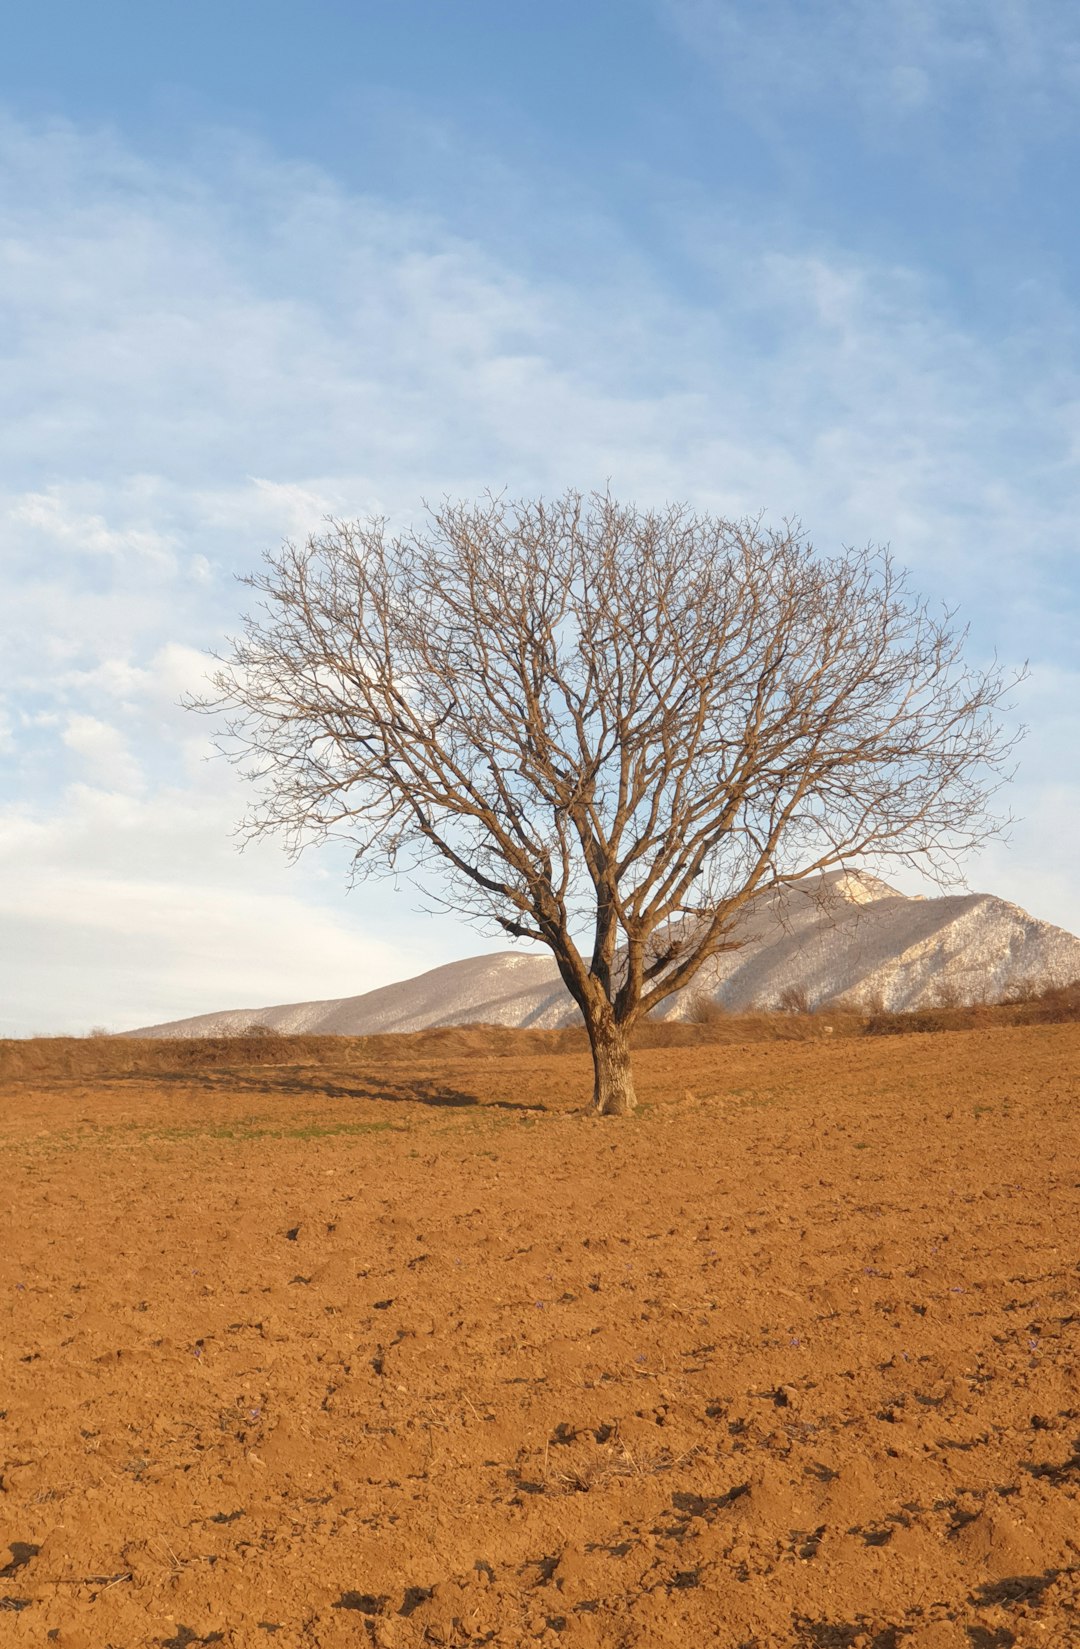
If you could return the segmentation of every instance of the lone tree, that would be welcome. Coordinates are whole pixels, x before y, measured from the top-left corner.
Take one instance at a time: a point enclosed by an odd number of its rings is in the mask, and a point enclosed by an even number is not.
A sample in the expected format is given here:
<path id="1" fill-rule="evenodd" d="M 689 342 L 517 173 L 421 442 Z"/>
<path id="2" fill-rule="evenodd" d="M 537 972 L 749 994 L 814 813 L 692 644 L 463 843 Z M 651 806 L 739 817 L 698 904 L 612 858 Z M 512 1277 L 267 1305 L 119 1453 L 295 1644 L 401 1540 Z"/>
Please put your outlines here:
<path id="1" fill-rule="evenodd" d="M 739 913 L 753 895 L 867 856 L 927 865 L 944 875 L 959 853 L 996 832 L 988 806 L 1011 749 L 995 717 L 1006 687 L 999 671 L 975 671 L 962 660 L 963 634 L 911 596 L 889 554 L 866 550 L 819 558 L 799 531 L 698 516 L 682 505 L 650 511 L 572 492 L 555 501 L 447 503 L 419 530 L 391 537 L 384 522 L 335 523 L 300 547 L 289 542 L 246 582 L 261 598 L 200 706 L 225 712 L 224 750 L 256 783 L 259 801 L 243 827 L 248 835 L 281 831 L 294 853 L 309 840 L 344 836 L 355 848 L 354 872 L 409 870 L 437 902 L 549 947 L 587 1029 L 594 1062 L 596 1112 L 623 1115 L 635 1105 L 628 1034 L 637 1021 L 690 982 L 707 959 L 732 946 Z"/>

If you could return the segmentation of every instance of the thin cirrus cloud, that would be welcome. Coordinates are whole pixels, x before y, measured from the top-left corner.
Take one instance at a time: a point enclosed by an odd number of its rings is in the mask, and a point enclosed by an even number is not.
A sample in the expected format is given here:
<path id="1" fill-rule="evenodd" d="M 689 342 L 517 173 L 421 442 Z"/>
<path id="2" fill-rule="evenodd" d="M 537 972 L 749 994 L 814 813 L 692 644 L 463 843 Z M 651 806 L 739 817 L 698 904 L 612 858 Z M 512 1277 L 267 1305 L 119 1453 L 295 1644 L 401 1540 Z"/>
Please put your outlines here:
<path id="1" fill-rule="evenodd" d="M 983 884 L 1080 928 L 1079 863 L 1061 824 L 1080 796 L 1053 756 L 1080 728 L 1058 701 L 1077 600 L 1070 578 L 1069 382 L 1021 335 L 995 350 L 943 310 L 926 275 L 751 220 L 719 222 L 686 199 L 670 230 L 698 274 L 693 302 L 629 255 L 556 281 L 425 214 L 352 193 L 321 173 L 224 140 L 214 163 L 150 164 L 107 134 L 60 126 L 36 130 L 8 122 L 0 137 L 10 188 L 0 214 L 6 304 L 18 320 L 0 381 L 7 479 L 0 514 L 10 599 L 0 623 L 7 667 L 0 713 L 7 776 L 0 805 L 0 897 L 8 1032 L 130 1025 L 231 1005 L 355 993 L 477 949 L 484 942 L 446 917 L 423 918 L 410 891 L 370 885 L 344 898 L 345 855 L 331 851 L 290 867 L 271 843 L 237 854 L 230 832 L 246 801 L 231 771 L 210 756 L 210 727 L 176 703 L 204 680 L 205 652 L 237 628 L 244 598 L 234 579 L 282 537 L 316 529 L 326 515 L 384 513 L 401 522 L 444 493 L 604 486 L 647 502 L 678 496 L 726 513 L 798 514 L 821 545 L 889 538 L 928 591 L 965 604 L 978 657 L 1037 658 L 1027 701 L 1053 731 L 1033 730 L 1013 807 L 1027 818 L 1010 850 L 973 867 Z"/>
<path id="2" fill-rule="evenodd" d="M 1080 32 L 1072 6 L 1032 0 L 985 0 L 975 7 L 966 0 L 885 0 L 871 7 L 854 0 L 760 0 L 751 8 L 734 0 L 661 0 L 662 8 L 695 46 L 709 52 L 715 64 L 758 96 L 765 87 L 809 100 L 841 91 L 875 124 L 956 103 L 969 96 L 988 106 L 1005 94 L 1047 107 L 1057 95 L 1074 93 L 1080 82 Z M 1015 106 L 1002 112 L 1005 118 L 1015 114 Z"/>

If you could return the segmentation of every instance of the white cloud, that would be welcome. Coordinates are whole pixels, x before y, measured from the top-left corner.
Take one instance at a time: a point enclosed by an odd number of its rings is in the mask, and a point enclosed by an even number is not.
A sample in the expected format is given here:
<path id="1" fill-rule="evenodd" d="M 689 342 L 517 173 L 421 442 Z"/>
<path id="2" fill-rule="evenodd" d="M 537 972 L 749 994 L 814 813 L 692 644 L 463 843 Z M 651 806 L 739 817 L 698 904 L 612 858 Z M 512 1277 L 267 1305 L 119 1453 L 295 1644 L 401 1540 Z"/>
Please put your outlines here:
<path id="1" fill-rule="evenodd" d="M 160 562 L 170 569 L 173 564 L 172 544 L 168 538 L 151 530 L 130 527 L 122 530 L 111 529 L 101 515 L 83 513 L 63 496 L 61 489 L 55 488 L 47 492 L 26 494 L 14 500 L 9 509 L 9 525 L 22 544 L 33 553 L 44 554 L 57 545 L 81 555 L 105 555 L 124 560 L 133 557 L 146 557 Z"/>
<path id="2" fill-rule="evenodd" d="M 141 788 L 143 774 L 124 737 L 117 727 L 92 716 L 74 713 L 68 719 L 62 735 L 64 745 L 75 754 L 87 781 L 122 792 Z"/>
<path id="3" fill-rule="evenodd" d="M 14 804 L 0 810 L 0 925 L 4 933 L 0 1035 L 86 1029 L 100 1023 L 117 1030 L 215 1008 L 223 1002 L 247 1006 L 359 993 L 463 953 L 412 913 L 415 901 L 383 888 L 344 898 L 341 856 L 332 869 L 314 859 L 286 872 L 279 850 L 266 843 L 238 854 L 231 830 L 239 799 L 230 771 L 203 765 L 182 784 L 139 796 L 75 783 L 47 811 Z"/>

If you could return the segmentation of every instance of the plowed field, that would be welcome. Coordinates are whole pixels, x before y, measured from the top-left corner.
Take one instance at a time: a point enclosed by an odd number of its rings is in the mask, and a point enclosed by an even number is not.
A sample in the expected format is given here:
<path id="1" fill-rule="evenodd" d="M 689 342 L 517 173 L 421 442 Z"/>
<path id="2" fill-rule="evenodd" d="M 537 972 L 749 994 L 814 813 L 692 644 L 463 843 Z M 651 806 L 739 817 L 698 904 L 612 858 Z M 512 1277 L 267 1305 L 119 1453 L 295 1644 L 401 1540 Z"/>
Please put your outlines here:
<path id="1" fill-rule="evenodd" d="M 641 1050 L 636 1059 L 643 1114 L 623 1122 L 575 1115 L 589 1078 L 580 1053 L 429 1054 L 403 1040 L 398 1057 L 282 1058 L 276 1065 L 87 1076 L 75 1059 L 4 1081 L 0 1157 L 0 1642 L 100 1649 L 221 1644 L 243 1649 L 458 1646 L 972 1649 L 1080 1645 L 1080 1025 L 869 1039 Z"/>

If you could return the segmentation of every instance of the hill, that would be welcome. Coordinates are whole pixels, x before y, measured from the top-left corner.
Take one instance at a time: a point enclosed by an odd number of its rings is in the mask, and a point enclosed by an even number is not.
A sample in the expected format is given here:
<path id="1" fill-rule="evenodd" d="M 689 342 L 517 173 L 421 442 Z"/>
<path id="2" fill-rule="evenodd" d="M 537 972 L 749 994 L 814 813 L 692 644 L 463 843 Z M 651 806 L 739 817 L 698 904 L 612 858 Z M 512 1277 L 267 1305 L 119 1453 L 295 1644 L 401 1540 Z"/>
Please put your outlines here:
<path id="1" fill-rule="evenodd" d="M 740 946 L 709 962 L 690 987 L 674 995 L 661 1009 L 662 1018 L 686 1020 L 710 1003 L 728 1011 L 769 1010 L 796 1002 L 812 1009 L 841 1001 L 850 1006 L 906 1012 L 952 1003 L 994 1001 L 1027 988 L 1061 985 L 1080 977 L 1080 938 L 1034 917 L 1003 899 L 980 893 L 927 898 L 906 896 L 869 874 L 840 871 L 751 901 L 735 934 Z M 210 1037 L 238 1034 L 258 1025 L 289 1034 L 358 1036 L 478 1023 L 518 1028 L 557 1029 L 579 1023 L 578 1012 L 563 987 L 553 959 L 545 953 L 511 951 L 461 960 L 357 996 L 282 1005 L 229 1009 L 145 1027 L 128 1034 L 149 1037 Z"/>

